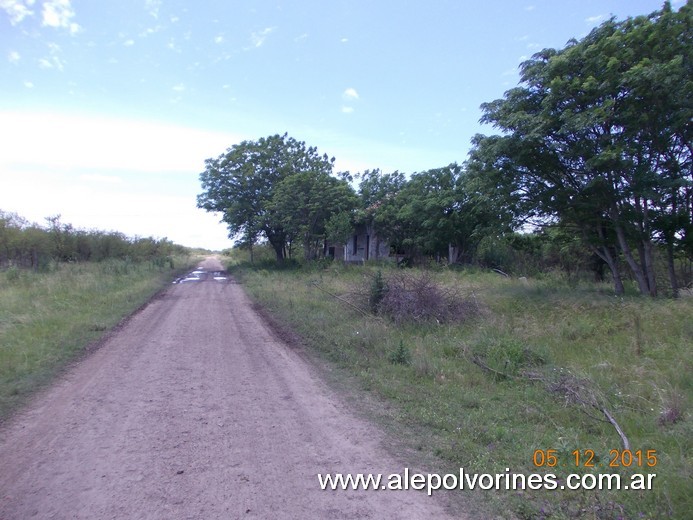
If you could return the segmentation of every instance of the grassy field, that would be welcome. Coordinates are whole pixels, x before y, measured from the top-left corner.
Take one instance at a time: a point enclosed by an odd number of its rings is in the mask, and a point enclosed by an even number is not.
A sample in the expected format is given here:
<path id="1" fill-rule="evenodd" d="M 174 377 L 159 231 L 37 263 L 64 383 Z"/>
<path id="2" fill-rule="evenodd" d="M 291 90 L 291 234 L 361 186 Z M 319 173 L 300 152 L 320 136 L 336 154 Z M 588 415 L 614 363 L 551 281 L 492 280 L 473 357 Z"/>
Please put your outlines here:
<path id="1" fill-rule="evenodd" d="M 320 268 L 275 269 L 230 266 L 252 296 L 282 323 L 299 333 L 311 353 L 327 361 L 330 370 L 363 396 L 372 396 L 380 405 L 380 420 L 397 445 L 420 453 L 423 460 L 437 461 L 431 471 L 481 473 L 556 474 L 560 487 L 568 474 L 618 473 L 626 480 L 636 473 L 655 474 L 653 490 L 585 491 L 516 489 L 511 491 L 457 492 L 459 498 L 478 511 L 477 517 L 628 519 L 690 518 L 693 477 L 691 470 L 692 421 L 691 417 L 693 338 L 693 298 L 654 300 L 636 296 L 614 297 L 609 286 L 566 284 L 557 276 L 529 280 L 504 278 L 496 274 L 471 270 L 438 270 L 427 272 L 429 284 L 452 296 L 451 303 L 464 302 L 452 323 L 403 319 L 397 324 L 387 317 L 365 314 L 356 308 L 368 308 L 378 270 L 385 281 L 404 273 L 391 267 L 324 265 Z M 607 412 L 629 441 L 633 461 L 623 452 L 624 440 L 603 412 Z M 424 276 L 420 271 L 406 270 L 404 275 L 414 282 Z"/>
<path id="2" fill-rule="evenodd" d="M 0 272 L 0 419 L 4 418 L 38 388 L 45 384 L 62 368 L 81 354 L 90 343 L 96 340 L 149 299 L 180 271 L 168 263 L 164 266 L 148 262 L 134 263 L 118 260 L 97 263 L 56 264 L 46 272 L 11 269 Z M 188 268 L 197 259 L 177 257 L 173 265 L 180 268 Z"/>

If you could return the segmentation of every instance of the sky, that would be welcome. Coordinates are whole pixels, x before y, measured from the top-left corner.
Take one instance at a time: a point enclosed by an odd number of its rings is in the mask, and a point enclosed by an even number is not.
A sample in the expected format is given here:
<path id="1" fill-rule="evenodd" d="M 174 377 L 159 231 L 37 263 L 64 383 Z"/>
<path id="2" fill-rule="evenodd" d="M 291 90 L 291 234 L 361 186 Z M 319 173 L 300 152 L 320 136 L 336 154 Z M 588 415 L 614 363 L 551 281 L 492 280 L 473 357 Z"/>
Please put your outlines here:
<path id="1" fill-rule="evenodd" d="M 59 214 L 76 228 L 120 231 L 130 236 L 164 237 L 187 246 L 219 250 L 233 245 L 219 216 L 195 207 L 205 160 L 238 143 L 284 132 L 336 159 L 336 170 L 355 173 L 368 169 L 413 173 L 465 161 L 475 133 L 493 134 L 493 128 L 480 125 L 481 104 L 501 97 L 519 82 L 519 64 L 544 48 L 563 48 L 570 38 L 580 38 L 613 15 L 619 20 L 660 10 L 661 0 L 361 0 L 0 0 L 0 208 L 44 225 L 46 216 Z M 675 10 L 685 1 L 673 0 Z"/>

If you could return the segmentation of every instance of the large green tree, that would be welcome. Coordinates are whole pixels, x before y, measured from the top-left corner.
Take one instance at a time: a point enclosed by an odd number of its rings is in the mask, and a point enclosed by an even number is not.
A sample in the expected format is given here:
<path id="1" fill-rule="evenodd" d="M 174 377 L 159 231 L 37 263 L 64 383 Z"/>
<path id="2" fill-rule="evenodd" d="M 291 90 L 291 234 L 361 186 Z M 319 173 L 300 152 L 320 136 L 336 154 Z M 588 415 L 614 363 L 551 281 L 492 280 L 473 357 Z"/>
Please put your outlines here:
<path id="1" fill-rule="evenodd" d="M 324 170 L 308 170 L 290 176 L 282 180 L 275 189 L 270 206 L 283 228 L 290 242 L 297 240 L 302 244 L 305 258 L 311 260 L 320 256 L 328 233 L 328 224 L 335 215 L 340 214 L 350 215 L 357 203 L 355 192 L 346 179 L 334 177 Z"/>
<path id="2" fill-rule="evenodd" d="M 383 174 L 377 170 L 362 173 L 359 193 L 363 207 L 361 217 L 364 222 L 371 224 L 380 236 L 386 238 L 398 249 L 410 257 L 431 256 L 441 259 L 446 258 L 451 262 L 469 261 L 479 240 L 488 233 L 497 234 L 509 230 L 508 219 L 489 199 L 478 194 L 473 179 L 462 166 L 454 163 L 447 166 L 412 174 L 408 180 L 401 173 Z"/>
<path id="3" fill-rule="evenodd" d="M 657 241 L 664 240 L 673 248 L 690 234 L 692 80 L 691 55 L 693 47 L 690 1 L 674 13 L 667 2 L 661 11 L 620 22 L 612 19 L 602 24 L 581 41 L 572 41 L 562 50 L 546 49 L 522 64 L 520 86 L 505 93 L 504 98 L 482 105 L 484 121 L 502 130 L 502 136 L 476 136 L 469 168 L 486 174 L 486 190 L 497 190 L 526 217 L 537 217 L 544 222 L 557 221 L 574 226 L 612 270 L 617 293 L 623 292 L 618 256 L 624 259 L 643 294 L 657 294 L 653 251 Z M 674 272 L 671 285 L 676 288 Z"/>
<path id="4" fill-rule="evenodd" d="M 424 255 L 447 259 L 449 246 L 458 243 L 466 233 L 460 198 L 455 190 L 460 173 L 460 167 L 454 163 L 447 167 L 434 169 L 412 175 L 393 200 L 390 206 L 392 215 L 386 215 L 397 223 L 402 230 L 402 248 L 413 256 Z"/>
<path id="5" fill-rule="evenodd" d="M 217 158 L 210 158 L 205 161 L 206 169 L 200 175 L 203 192 L 198 197 L 198 206 L 209 211 L 220 213 L 229 230 L 230 237 L 238 238 L 250 246 L 261 237 L 266 238 L 276 252 L 277 261 L 285 259 L 287 242 L 289 238 L 284 216 L 277 213 L 278 207 L 272 202 L 277 189 L 283 181 L 294 175 L 330 175 L 335 160 L 318 154 L 317 149 L 284 134 L 271 136 L 254 141 L 244 141 L 229 148 Z"/>
<path id="6" fill-rule="evenodd" d="M 369 229 L 381 240 L 385 240 L 399 249 L 407 231 L 402 228 L 401 224 L 395 217 L 397 206 L 394 201 L 397 195 L 407 183 L 405 175 L 398 171 L 390 173 L 383 173 L 379 168 L 365 171 L 357 175 L 359 182 L 358 194 L 359 202 L 359 208 L 355 216 L 356 223 L 365 225 Z"/>

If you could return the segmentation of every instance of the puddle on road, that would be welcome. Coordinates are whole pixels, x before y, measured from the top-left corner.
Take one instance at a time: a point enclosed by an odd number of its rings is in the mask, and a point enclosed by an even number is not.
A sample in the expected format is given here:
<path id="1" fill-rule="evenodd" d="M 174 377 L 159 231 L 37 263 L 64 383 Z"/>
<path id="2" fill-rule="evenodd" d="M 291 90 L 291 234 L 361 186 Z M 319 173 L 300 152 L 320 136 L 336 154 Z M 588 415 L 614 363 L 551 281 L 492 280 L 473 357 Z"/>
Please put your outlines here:
<path id="1" fill-rule="evenodd" d="M 209 281 L 219 282 L 228 281 L 227 271 L 208 271 L 198 268 L 184 276 L 177 279 L 171 283 L 176 284 Z"/>

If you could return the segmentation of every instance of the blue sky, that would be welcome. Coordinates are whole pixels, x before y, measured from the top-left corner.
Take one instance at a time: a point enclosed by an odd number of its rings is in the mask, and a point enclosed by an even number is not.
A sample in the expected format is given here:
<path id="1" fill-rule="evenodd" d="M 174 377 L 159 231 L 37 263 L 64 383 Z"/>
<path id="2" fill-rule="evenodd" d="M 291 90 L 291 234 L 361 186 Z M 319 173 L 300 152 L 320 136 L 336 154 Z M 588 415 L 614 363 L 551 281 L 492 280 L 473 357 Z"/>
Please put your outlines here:
<path id="1" fill-rule="evenodd" d="M 181 244 L 218 249 L 232 244 L 218 218 L 194 207 L 204 160 L 241 141 L 284 132 L 336 158 L 337 169 L 355 173 L 371 167 L 410 173 L 465 161 L 472 135 L 493 130 L 479 125 L 479 104 L 498 98 L 518 83 L 518 64 L 545 47 L 562 48 L 571 37 L 580 38 L 612 15 L 620 19 L 658 10 L 662 0 L 497 0 L 493 1 L 401 0 L 190 1 L 176 0 L 0 0 L 0 210 L 17 212 L 35 222 L 57 213 L 77 227 L 122 231 L 130 235 L 167 237 Z"/>

